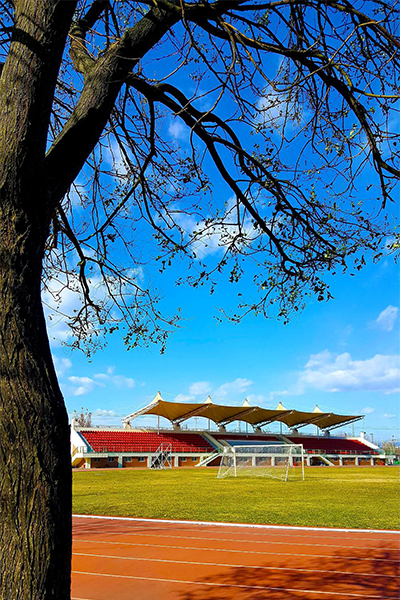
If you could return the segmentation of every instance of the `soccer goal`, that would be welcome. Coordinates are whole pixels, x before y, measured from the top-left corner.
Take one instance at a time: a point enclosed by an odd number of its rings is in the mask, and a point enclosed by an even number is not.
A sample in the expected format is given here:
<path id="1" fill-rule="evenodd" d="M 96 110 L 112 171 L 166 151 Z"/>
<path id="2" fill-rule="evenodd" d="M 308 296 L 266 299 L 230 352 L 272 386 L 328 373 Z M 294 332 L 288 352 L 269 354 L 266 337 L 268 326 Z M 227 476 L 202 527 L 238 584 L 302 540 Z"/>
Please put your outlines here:
<path id="1" fill-rule="evenodd" d="M 302 445 L 290 444 L 281 444 L 277 445 L 238 445 L 225 448 L 222 455 L 218 474 L 218 478 L 223 478 L 229 476 L 256 476 L 276 478 L 284 481 L 295 478 L 304 480 L 304 453 Z"/>

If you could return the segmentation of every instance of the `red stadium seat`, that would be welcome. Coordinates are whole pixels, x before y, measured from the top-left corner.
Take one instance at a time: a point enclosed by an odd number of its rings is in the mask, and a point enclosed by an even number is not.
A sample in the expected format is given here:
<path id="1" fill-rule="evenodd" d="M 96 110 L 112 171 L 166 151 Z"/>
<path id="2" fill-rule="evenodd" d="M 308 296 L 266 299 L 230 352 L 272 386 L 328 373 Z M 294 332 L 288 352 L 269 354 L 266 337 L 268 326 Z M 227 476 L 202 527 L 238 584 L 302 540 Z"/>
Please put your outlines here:
<path id="1" fill-rule="evenodd" d="M 136 451 L 149 452 L 154 452 L 158 448 L 160 444 L 171 444 L 173 452 L 192 452 L 199 453 L 212 451 L 214 448 L 201 434 L 171 433 L 141 432 L 133 431 L 116 431 L 108 432 L 99 430 L 81 431 L 80 432 L 93 451 L 128 452 Z"/>

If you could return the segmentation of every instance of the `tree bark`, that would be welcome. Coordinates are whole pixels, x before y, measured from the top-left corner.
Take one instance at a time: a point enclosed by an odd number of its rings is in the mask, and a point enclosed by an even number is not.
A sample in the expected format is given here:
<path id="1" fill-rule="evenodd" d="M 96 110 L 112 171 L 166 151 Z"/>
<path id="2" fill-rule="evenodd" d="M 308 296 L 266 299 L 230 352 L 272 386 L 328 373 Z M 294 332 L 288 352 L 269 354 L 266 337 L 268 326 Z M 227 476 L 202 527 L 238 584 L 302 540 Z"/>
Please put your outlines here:
<path id="1" fill-rule="evenodd" d="M 52 361 L 41 300 L 41 280 L 44 251 L 53 205 L 44 165 L 50 114 L 59 66 L 76 3 L 53 0 L 14 0 L 15 25 L 9 52 L 0 79 L 0 406 L 0 600 L 68 600 L 70 595 L 71 527 L 71 473 L 68 419 Z"/>
<path id="2" fill-rule="evenodd" d="M 12 207 L 4 208 L 4 201 L 0 207 L 0 496 L 1 525 L 0 530 L 0 600 L 67 600 L 70 596 L 71 521 L 71 474 L 68 419 L 52 361 L 41 302 L 40 283 L 43 250 L 46 230 L 42 222 L 33 223 Z"/>

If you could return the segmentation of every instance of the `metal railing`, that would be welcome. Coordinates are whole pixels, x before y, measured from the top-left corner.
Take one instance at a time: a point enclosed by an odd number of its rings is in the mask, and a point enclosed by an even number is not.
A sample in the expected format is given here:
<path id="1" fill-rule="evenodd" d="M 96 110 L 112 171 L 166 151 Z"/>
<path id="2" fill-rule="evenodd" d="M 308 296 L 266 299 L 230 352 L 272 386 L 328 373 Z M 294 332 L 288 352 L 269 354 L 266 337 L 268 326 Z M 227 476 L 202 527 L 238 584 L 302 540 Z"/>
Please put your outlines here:
<path id="1" fill-rule="evenodd" d="M 347 450 L 333 449 L 305 449 L 304 451 L 308 454 L 315 454 L 340 455 L 362 456 L 365 455 L 369 456 L 372 455 L 379 455 L 379 452 L 372 449 L 370 452 L 366 451 Z"/>
<path id="2" fill-rule="evenodd" d="M 141 446 L 131 445 L 122 446 L 124 447 L 112 445 L 102 446 L 95 449 L 84 446 L 76 448 L 72 453 L 72 457 L 79 453 L 85 454 L 94 453 L 104 453 L 102 454 L 111 453 L 152 453 L 157 451 L 158 446 L 154 445 Z M 189 448 L 182 446 L 172 446 L 172 453 L 208 453 L 214 449 L 209 447 L 201 447 Z"/>

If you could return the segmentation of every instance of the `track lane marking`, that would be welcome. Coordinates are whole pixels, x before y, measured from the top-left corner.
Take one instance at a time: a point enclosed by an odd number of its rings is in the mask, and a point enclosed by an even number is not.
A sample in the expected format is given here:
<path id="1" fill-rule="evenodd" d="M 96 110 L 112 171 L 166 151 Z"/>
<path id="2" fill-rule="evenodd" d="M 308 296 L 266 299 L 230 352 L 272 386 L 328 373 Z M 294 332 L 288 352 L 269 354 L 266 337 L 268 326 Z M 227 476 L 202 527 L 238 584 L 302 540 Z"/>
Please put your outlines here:
<path id="1" fill-rule="evenodd" d="M 382 600 L 398 600 L 398 597 L 369 595 L 343 592 L 334 592 L 314 590 L 296 589 L 291 588 L 273 587 L 260 586 L 240 584 L 230 584 L 205 582 L 182 580 L 159 578 L 155 578 L 125 575 L 119 575 L 107 573 L 101 573 L 81 571 L 72 571 L 72 574 L 106 577 L 137 580 L 150 581 L 154 581 L 166 583 L 173 583 L 189 585 L 196 585 L 212 587 L 221 587 L 234 588 L 279 591 L 315 594 L 331 596 L 346 596 L 366 599 L 367 598 Z"/>
<path id="2" fill-rule="evenodd" d="M 270 535 L 274 537 L 302 538 L 304 536 L 300 534 L 290 533 L 285 534 L 280 532 L 268 531 L 264 533 L 260 533 L 249 531 L 242 535 L 253 536 L 265 536 Z M 122 532 L 105 531 L 101 532 L 105 535 L 124 535 L 133 532 L 137 532 L 141 530 L 140 525 L 133 527 L 127 531 Z M 179 530 L 177 527 L 167 528 L 163 529 L 162 527 L 142 527 L 147 531 L 170 531 L 174 529 Z M 339 540 L 354 540 L 354 534 L 348 537 L 340 536 L 332 536 L 332 539 Z M 363 537 L 360 541 L 372 540 L 376 541 L 381 540 L 387 540 L 387 538 L 379 538 L 375 537 Z M 199 527 L 195 528 L 185 528 L 184 532 L 195 532 L 199 531 Z M 308 535 L 308 539 L 317 539 L 322 536 L 315 535 L 317 536 Z M 79 530 L 80 525 L 74 525 L 73 529 Z M 358 530 L 351 530 L 356 534 Z M 323 535 L 324 539 L 330 536 Z"/>
<path id="3" fill-rule="evenodd" d="M 385 530 L 363 529 L 338 528 L 283 525 L 256 524 L 236 523 L 230 523 L 201 521 L 179 520 L 140 518 L 136 517 L 126 517 L 95 515 L 84 515 L 72 514 L 73 518 L 93 519 L 114 520 L 137 522 L 152 523 L 198 525 L 220 527 L 235 527 L 259 529 L 280 530 L 318 531 L 337 532 L 364 533 L 372 533 L 395 534 L 400 535 L 400 530 Z"/>
<path id="4" fill-rule="evenodd" d="M 400 579 L 400 575 L 387 575 L 372 573 L 358 573 L 342 571 L 336 571 L 317 569 L 310 569 L 283 567 L 266 566 L 233 564 L 229 564 L 208 562 L 190 561 L 152 558 L 144 557 L 129 557 L 110 555 L 106 555 L 87 553 L 73 552 L 72 555 L 81 556 L 122 560 L 142 561 L 192 565 L 238 568 L 261 569 L 283 571 L 294 571 L 303 573 L 326 573 L 357 576 L 395 578 Z"/>
<path id="5" fill-rule="evenodd" d="M 148 537 L 177 539 L 190 540 L 197 540 L 239 543 L 258 544 L 281 545 L 288 545 L 288 543 L 286 542 L 262 540 L 243 540 L 235 538 L 222 538 L 191 536 L 160 534 L 144 533 L 140 533 L 138 537 Z M 344 548 L 359 549 L 361 546 L 344 546 L 340 544 L 305 543 L 292 542 L 290 546 L 324 547 L 331 548 Z M 368 550 L 383 550 L 400 551 L 400 547 L 398 548 L 381 547 L 363 546 L 363 549 Z M 129 535 L 129 533 L 122 532 L 115 535 Z M 112 533 L 107 535 L 113 535 Z"/>
<path id="6" fill-rule="evenodd" d="M 79 542 L 88 543 L 97 543 L 130 546 L 134 546 L 156 548 L 167 548 L 193 550 L 200 550 L 220 552 L 227 552 L 245 554 L 270 555 L 270 554 L 278 556 L 294 556 L 312 558 L 325 558 L 337 560 L 343 560 L 343 557 L 337 557 L 330 555 L 316 555 L 293 553 L 272 552 L 262 551 L 241 550 L 199 547 L 193 547 L 158 544 L 152 544 L 128 542 L 92 540 L 79 540 Z M 390 559 L 384 559 L 364 557 L 352 557 L 346 556 L 345 560 L 362 560 L 378 562 L 385 562 L 398 563 L 400 560 Z"/>

